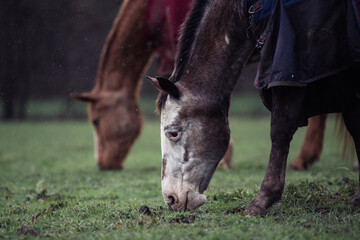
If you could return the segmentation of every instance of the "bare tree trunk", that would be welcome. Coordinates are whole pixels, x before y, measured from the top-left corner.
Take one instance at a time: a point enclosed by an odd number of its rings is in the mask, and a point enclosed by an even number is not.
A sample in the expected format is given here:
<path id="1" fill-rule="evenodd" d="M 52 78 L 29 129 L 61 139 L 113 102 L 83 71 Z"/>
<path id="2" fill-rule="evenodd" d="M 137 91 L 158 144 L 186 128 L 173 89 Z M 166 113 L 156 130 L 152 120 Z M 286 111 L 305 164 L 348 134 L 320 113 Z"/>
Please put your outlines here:
<path id="1" fill-rule="evenodd" d="M 26 47 L 27 42 L 26 35 L 26 26 L 28 18 L 27 4 L 26 6 L 22 0 L 13 0 L 11 1 L 1 1 L 0 6 L 1 11 L 0 16 L 2 33 L 0 38 L 2 55 L 0 56 L 1 80 L 1 98 L 3 102 L 3 118 L 9 120 L 18 117 L 25 117 L 25 108 L 27 91 L 28 89 L 26 77 L 28 77 L 26 73 L 28 69 L 26 65 Z M 15 107 L 19 104 L 18 108 Z"/>

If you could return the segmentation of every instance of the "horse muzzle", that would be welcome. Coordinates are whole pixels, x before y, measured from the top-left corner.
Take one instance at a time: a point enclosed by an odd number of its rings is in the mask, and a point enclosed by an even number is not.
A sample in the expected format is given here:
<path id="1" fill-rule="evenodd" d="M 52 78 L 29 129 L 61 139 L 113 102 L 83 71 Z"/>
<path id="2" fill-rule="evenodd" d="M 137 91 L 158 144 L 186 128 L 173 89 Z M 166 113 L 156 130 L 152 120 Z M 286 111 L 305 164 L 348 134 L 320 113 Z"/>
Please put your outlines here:
<path id="1" fill-rule="evenodd" d="M 195 191 L 187 191 L 184 193 L 177 194 L 173 193 L 164 193 L 163 191 L 163 197 L 165 202 L 172 210 L 177 211 L 184 211 L 188 210 L 190 211 L 195 209 L 199 207 L 205 203 L 206 201 L 206 197 L 205 195 Z"/>

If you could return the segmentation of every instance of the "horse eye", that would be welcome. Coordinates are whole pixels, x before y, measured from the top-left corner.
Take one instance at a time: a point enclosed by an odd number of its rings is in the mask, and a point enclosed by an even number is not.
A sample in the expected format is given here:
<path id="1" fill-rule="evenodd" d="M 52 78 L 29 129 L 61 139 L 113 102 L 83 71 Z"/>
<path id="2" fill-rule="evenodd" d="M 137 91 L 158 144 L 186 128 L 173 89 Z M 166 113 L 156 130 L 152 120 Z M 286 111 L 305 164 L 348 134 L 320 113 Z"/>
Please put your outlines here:
<path id="1" fill-rule="evenodd" d="M 167 138 L 170 140 L 174 142 L 176 142 L 181 138 L 182 132 L 180 131 L 178 132 L 174 131 L 170 131 L 166 133 Z"/>
<path id="2" fill-rule="evenodd" d="M 99 122 L 99 118 L 95 118 L 97 119 L 92 120 L 92 124 L 95 126 L 98 126 Z"/>

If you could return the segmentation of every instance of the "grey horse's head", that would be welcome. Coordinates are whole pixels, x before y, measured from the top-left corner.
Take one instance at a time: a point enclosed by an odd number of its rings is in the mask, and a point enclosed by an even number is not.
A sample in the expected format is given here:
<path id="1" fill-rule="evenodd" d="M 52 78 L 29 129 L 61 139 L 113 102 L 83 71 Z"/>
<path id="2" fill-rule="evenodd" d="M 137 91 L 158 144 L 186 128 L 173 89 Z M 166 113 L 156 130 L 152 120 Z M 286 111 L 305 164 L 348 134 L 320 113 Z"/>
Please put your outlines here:
<path id="1" fill-rule="evenodd" d="M 230 133 L 227 117 L 227 113 L 228 109 L 222 107 L 222 103 L 212 100 L 199 99 L 197 95 L 192 91 L 187 91 L 180 83 L 176 84 L 164 78 L 151 78 L 152 82 L 161 92 L 158 99 L 158 110 L 161 116 L 160 130 L 161 134 L 162 166 L 162 194 L 165 202 L 174 210 L 192 210 L 205 203 L 206 199 L 204 192 L 207 188 L 219 162 L 226 152 L 229 143 Z"/>

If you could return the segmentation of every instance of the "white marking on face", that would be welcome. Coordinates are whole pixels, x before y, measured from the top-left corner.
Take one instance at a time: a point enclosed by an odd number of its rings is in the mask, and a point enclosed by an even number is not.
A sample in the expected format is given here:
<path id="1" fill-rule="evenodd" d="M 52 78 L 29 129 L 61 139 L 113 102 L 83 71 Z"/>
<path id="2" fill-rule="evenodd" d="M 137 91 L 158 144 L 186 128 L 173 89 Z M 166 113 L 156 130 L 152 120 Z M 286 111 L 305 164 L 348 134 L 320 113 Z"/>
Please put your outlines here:
<path id="1" fill-rule="evenodd" d="M 225 40 L 226 44 L 229 44 L 230 42 L 229 38 L 227 34 L 225 34 Z"/>
<path id="2" fill-rule="evenodd" d="M 161 123 L 160 125 L 162 158 L 166 158 L 167 160 L 166 168 L 164 174 L 164 178 L 162 181 L 162 189 L 166 191 L 180 191 L 183 183 L 183 175 L 185 171 L 184 168 L 185 168 L 183 160 L 185 149 L 184 144 L 186 140 L 186 134 L 183 133 L 180 140 L 177 142 L 173 142 L 166 137 L 166 132 L 165 128 L 171 126 L 176 123 L 179 123 L 179 113 L 181 108 L 179 103 L 171 98 L 169 96 L 167 100 L 161 115 Z"/>
<path id="3" fill-rule="evenodd" d="M 200 178 L 198 178 L 196 173 L 202 166 L 199 165 L 189 168 L 196 160 L 193 152 L 189 149 L 185 149 L 186 144 L 189 139 L 190 130 L 193 128 L 191 123 L 188 123 L 195 120 L 193 119 L 186 119 L 187 122 L 182 122 L 179 115 L 184 102 L 168 97 L 164 106 L 161 112 L 161 122 L 160 126 L 162 158 L 167 160 L 164 168 L 163 177 L 161 182 L 162 188 L 162 192 L 165 202 L 168 202 L 169 196 L 173 195 L 177 197 L 178 205 L 172 206 L 176 209 L 182 209 L 187 204 L 187 209 L 193 209 L 207 201 L 205 195 L 199 193 Z M 173 128 L 176 131 L 181 128 L 181 138 L 175 142 L 170 139 L 166 136 L 167 131 L 172 131 Z M 187 162 L 184 161 L 184 157 L 186 150 L 189 151 L 187 158 Z M 185 97 L 184 95 L 182 101 L 184 101 Z"/>
<path id="4" fill-rule="evenodd" d="M 165 105 L 164 109 L 162 110 L 161 119 L 160 129 L 161 135 L 161 145 L 162 155 L 163 157 L 166 153 L 172 159 L 181 159 L 183 155 L 179 156 L 179 153 L 183 154 L 185 150 L 183 146 L 181 146 L 181 144 L 171 142 L 166 136 L 165 127 L 175 123 L 178 119 L 180 109 L 180 105 L 176 102 L 170 98 L 168 96 L 167 102 Z"/>

